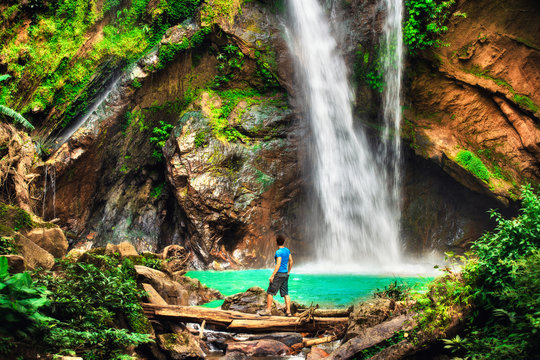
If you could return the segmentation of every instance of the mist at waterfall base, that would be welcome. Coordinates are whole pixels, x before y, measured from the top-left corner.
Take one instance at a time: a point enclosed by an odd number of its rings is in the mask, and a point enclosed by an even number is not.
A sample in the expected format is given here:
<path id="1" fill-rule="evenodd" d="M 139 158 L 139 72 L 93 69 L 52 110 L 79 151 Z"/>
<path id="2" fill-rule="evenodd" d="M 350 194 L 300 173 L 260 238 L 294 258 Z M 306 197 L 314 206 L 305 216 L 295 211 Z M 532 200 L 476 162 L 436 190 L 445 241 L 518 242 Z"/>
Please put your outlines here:
<path id="1" fill-rule="evenodd" d="M 299 85 L 298 92 L 304 115 L 310 126 L 311 143 L 309 149 L 311 154 L 308 177 L 313 189 L 310 210 L 306 219 L 306 235 L 312 246 L 311 261 L 303 267 L 310 272 L 325 273 L 425 273 L 434 267 L 424 259 L 419 263 L 413 263 L 404 258 L 400 236 L 400 187 L 401 145 L 399 131 L 401 116 L 400 94 L 401 90 L 402 58 L 401 26 L 402 6 L 400 0 L 381 0 L 381 6 L 388 9 L 381 43 L 386 52 L 383 56 L 385 88 L 383 99 L 384 124 L 379 145 L 374 146 L 353 116 L 352 105 L 354 96 L 348 81 L 350 75 L 332 31 L 332 26 L 318 0 L 288 0 L 290 25 L 287 29 L 290 47 L 294 60 Z"/>
<path id="2" fill-rule="evenodd" d="M 305 305 L 318 304 L 322 307 L 345 307 L 373 297 L 373 292 L 386 286 L 395 281 L 399 284 L 405 284 L 411 287 L 413 291 L 425 291 L 427 282 L 433 277 L 411 277 L 384 275 L 332 274 L 316 274 L 300 273 L 293 270 L 289 279 L 289 292 L 292 300 Z M 204 284 L 221 292 L 224 296 L 228 296 L 243 292 L 252 287 L 257 286 L 266 289 L 272 270 L 268 269 L 260 269 L 258 270 L 226 271 L 189 271 L 186 276 L 198 279 Z M 224 300 L 217 300 L 204 305 L 208 307 L 219 307 Z M 284 302 L 279 295 L 274 298 L 278 301 Z"/>

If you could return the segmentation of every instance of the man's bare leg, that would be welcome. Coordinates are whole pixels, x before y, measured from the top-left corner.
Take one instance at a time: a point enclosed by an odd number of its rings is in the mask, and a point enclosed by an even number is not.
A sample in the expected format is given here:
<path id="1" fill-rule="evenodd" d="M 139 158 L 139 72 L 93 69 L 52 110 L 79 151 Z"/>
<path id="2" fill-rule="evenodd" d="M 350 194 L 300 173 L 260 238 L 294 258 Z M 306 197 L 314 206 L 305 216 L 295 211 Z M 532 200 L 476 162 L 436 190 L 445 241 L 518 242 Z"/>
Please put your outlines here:
<path id="1" fill-rule="evenodd" d="M 287 314 L 291 314 L 291 301 L 289 295 L 285 295 L 284 300 L 285 298 L 286 308 L 286 312 Z"/>
<path id="2" fill-rule="evenodd" d="M 273 296 L 269 294 L 267 294 L 267 306 L 266 311 L 269 313 L 271 313 L 271 309 L 273 300 Z"/>

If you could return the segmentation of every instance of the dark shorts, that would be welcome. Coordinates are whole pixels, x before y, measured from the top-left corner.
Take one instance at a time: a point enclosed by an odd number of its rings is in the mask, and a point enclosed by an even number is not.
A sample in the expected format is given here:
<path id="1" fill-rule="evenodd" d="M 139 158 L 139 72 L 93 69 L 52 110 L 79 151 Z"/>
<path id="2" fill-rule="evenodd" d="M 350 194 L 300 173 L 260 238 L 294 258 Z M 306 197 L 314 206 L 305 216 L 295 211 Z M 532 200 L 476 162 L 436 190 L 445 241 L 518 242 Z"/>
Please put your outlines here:
<path id="1" fill-rule="evenodd" d="M 289 275 L 286 273 L 279 273 L 278 271 L 274 277 L 274 279 L 272 283 L 271 282 L 268 288 L 267 293 L 273 296 L 277 294 L 277 291 L 279 288 L 281 297 L 288 295 L 288 281 Z"/>

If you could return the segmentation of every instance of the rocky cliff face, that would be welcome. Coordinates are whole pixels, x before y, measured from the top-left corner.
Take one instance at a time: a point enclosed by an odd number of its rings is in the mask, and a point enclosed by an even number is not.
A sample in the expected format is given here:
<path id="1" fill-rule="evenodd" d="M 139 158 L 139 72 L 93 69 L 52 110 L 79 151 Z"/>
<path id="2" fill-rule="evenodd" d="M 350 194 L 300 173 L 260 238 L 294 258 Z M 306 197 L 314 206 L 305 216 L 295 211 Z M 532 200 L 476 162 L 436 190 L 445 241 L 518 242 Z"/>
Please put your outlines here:
<path id="1" fill-rule="evenodd" d="M 403 197 L 402 228 L 406 247 L 414 253 L 428 252 L 433 249 L 446 249 L 467 244 L 492 226 L 487 211 L 490 207 L 511 211 L 513 204 L 519 195 L 521 184 L 530 183 L 537 184 L 539 179 L 539 159 L 538 87 L 539 46 L 535 43 L 540 33 L 540 26 L 533 19 L 538 17 L 539 8 L 534 2 L 525 0 L 510 4 L 499 1 L 462 1 L 455 2 L 447 31 L 440 40 L 448 46 L 426 50 L 415 55 L 408 54 L 405 72 L 402 136 L 408 149 L 404 161 L 405 172 Z M 353 31 L 342 31 L 343 50 L 350 65 L 356 89 L 356 109 L 360 121 L 377 126 L 379 115 L 379 93 L 370 82 L 370 76 L 376 75 L 379 59 L 378 39 L 381 32 L 384 9 L 377 0 L 355 0 L 342 3 L 332 2 L 333 13 L 342 27 Z M 481 171 L 460 159 L 468 154 L 479 159 Z"/>
<path id="2" fill-rule="evenodd" d="M 218 6 L 206 0 L 195 18 L 168 30 L 158 47 L 121 74 L 105 71 L 88 84 L 104 89 L 111 85 L 110 92 L 99 92 L 105 97 L 68 141 L 54 144 L 57 149 L 40 169 L 47 177 L 49 190 L 46 194 L 22 189 L 21 200 L 39 214 L 43 207 L 46 219 L 59 218 L 73 245 L 87 247 L 129 241 L 141 251 L 156 251 L 172 243 L 184 245 L 196 255 L 192 266 L 219 268 L 268 265 L 276 232 L 283 230 L 294 236 L 292 248 L 300 252 L 308 245 L 300 226 L 306 188 L 300 175 L 305 144 L 302 115 L 294 106 L 293 71 L 274 2 L 251 1 L 241 6 L 235 1 L 226 16 L 210 13 L 207 6 Z M 510 205 L 518 196 L 521 183 L 538 183 L 540 151 L 539 116 L 539 39 L 538 8 L 532 0 L 521 0 L 508 10 L 503 2 L 461 0 L 453 10 L 448 31 L 441 40 L 449 45 L 409 57 L 406 74 L 403 136 L 406 140 L 403 212 L 403 234 L 408 250 L 416 254 L 465 245 L 491 226 L 487 209 Z M 377 69 L 378 39 L 385 10 L 374 0 L 327 1 L 356 89 L 356 112 L 358 120 L 376 130 L 379 119 L 379 94 L 364 80 Z M 464 152 L 479 159 L 485 168 L 483 175 L 462 160 Z M 105 16 L 91 34 L 100 34 L 111 19 Z M 53 128 L 45 119 L 37 133 L 46 134 Z M 65 104 L 48 114 L 47 119 L 59 118 Z M 57 131 L 44 143 L 51 144 L 63 137 Z M 97 35 L 87 41 L 100 41 Z M 40 195 L 43 201 L 30 201 Z M 44 183 L 41 177 L 33 185 Z M 27 90 L 39 85 L 28 84 Z"/>
<path id="3" fill-rule="evenodd" d="M 540 44 L 536 43 L 540 34 L 540 25 L 537 20 L 540 10 L 535 2 L 524 0 L 508 4 L 502 1 L 461 1 L 451 17 L 448 31 L 441 40 L 448 45 L 423 54 L 421 58 L 410 63 L 410 93 L 411 108 L 405 112 L 406 131 L 410 131 L 411 144 L 418 155 L 430 159 L 467 188 L 494 198 L 507 205 L 519 192 L 519 185 L 526 183 L 538 183 L 540 176 L 540 146 L 539 111 L 540 97 L 537 91 L 540 87 Z M 464 151 L 470 151 L 480 158 L 490 174 L 480 179 L 476 173 L 459 161 L 459 154 Z"/>
<path id="4" fill-rule="evenodd" d="M 163 39 L 158 50 L 142 59 L 116 82 L 111 92 L 77 132 L 53 154 L 45 166 L 56 174 L 56 201 L 47 200 L 47 217 L 56 215 L 68 228 L 78 246 L 91 246 L 130 241 L 141 251 L 154 251 L 174 242 L 186 246 L 197 255 L 193 265 L 202 267 L 213 263 L 218 268 L 264 265 L 271 250 L 275 233 L 290 226 L 286 212 L 299 187 L 295 141 L 296 121 L 283 88 L 289 86 L 290 68 L 286 55 L 276 55 L 276 48 L 285 47 L 278 28 L 279 20 L 264 6 L 255 3 L 246 5 L 234 20 L 218 18 L 213 26 L 204 28 L 197 21 L 170 28 Z M 188 41 L 191 45 L 164 62 L 164 54 Z M 162 153 L 170 129 L 172 134 Z"/>

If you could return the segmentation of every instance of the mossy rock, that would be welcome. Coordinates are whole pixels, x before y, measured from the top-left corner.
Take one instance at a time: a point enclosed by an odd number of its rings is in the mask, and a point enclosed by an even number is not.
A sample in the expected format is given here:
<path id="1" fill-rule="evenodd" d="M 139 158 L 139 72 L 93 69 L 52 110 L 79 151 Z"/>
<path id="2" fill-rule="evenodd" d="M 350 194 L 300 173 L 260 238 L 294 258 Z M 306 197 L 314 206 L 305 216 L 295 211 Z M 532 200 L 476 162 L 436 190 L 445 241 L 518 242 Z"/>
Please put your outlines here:
<path id="1" fill-rule="evenodd" d="M 23 230 L 30 230 L 36 226 L 36 224 L 33 220 L 31 215 L 24 210 L 18 207 L 9 205 L 4 203 L 0 203 L 0 236 L 12 236 L 16 232 Z"/>

